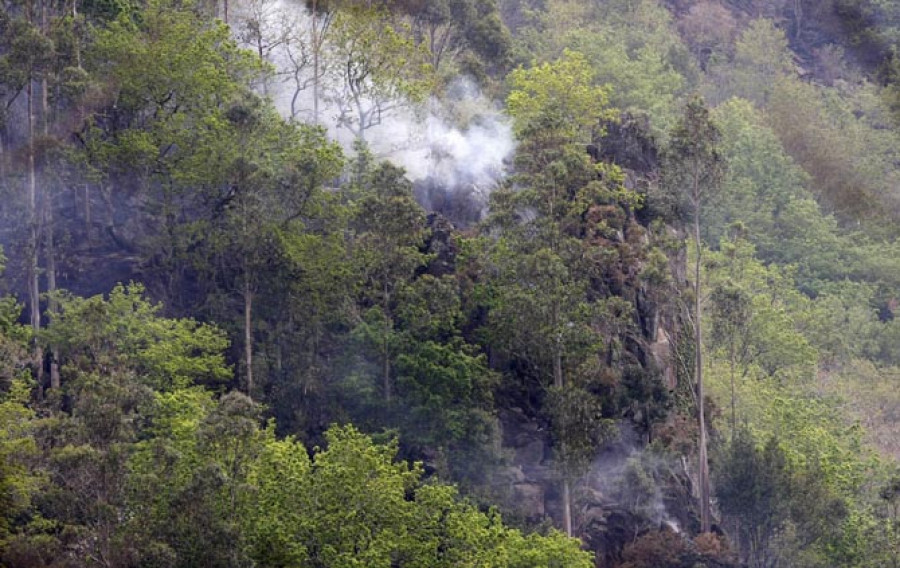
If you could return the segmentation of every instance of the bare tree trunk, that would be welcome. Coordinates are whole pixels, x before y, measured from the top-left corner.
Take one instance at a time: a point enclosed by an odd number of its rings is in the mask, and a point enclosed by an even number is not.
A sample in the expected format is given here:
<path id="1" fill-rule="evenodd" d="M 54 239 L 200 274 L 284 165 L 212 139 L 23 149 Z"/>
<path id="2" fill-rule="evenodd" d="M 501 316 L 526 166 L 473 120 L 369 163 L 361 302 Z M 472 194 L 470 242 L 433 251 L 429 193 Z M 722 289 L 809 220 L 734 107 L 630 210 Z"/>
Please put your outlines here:
<path id="1" fill-rule="evenodd" d="M 562 473 L 562 494 L 563 516 L 563 526 L 568 536 L 572 536 L 572 492 L 569 486 L 569 468 L 564 466 Z M 558 346 L 553 356 L 553 385 L 561 389 L 563 388 L 562 357 Z M 562 454 L 566 455 L 566 444 L 564 440 L 562 443 Z"/>
<path id="2" fill-rule="evenodd" d="M 92 242 L 92 219 L 90 189 L 90 184 L 86 183 L 84 186 L 84 211 L 85 233 L 86 239 L 88 243 Z M 82 62 L 80 42 L 76 34 L 74 38 L 74 46 L 77 68 L 82 70 Z M 73 0 L 72 5 L 72 14 L 73 18 L 77 17 L 77 0 Z M 79 119 L 84 117 L 84 107 L 79 103 Z M 75 192 L 77 196 L 77 188 Z"/>
<path id="3" fill-rule="evenodd" d="M 568 467 L 563 467 L 562 493 L 563 523 L 565 532 L 568 536 L 572 536 L 573 531 L 572 526 L 572 505 L 570 485 L 570 481 L 568 475 Z M 564 378 L 562 366 L 562 351 L 561 338 L 557 334 L 553 358 L 553 366 L 554 386 L 559 389 L 564 388 Z M 554 305 L 552 311 L 552 328 L 557 330 L 559 317 L 558 312 L 558 306 Z M 565 442 L 563 441 L 562 454 L 566 455 L 565 446 Z"/>
<path id="4" fill-rule="evenodd" d="M 48 302 L 48 309 L 52 317 L 58 310 L 58 306 L 53 293 L 57 290 L 56 273 L 56 264 L 55 247 L 52 227 L 53 219 L 52 207 L 48 207 L 47 212 L 47 228 L 46 239 L 47 261 L 47 286 L 50 298 Z M 55 389 L 60 388 L 61 382 L 59 368 L 59 353 L 57 345 L 51 345 L 50 378 L 50 388 Z"/>
<path id="5" fill-rule="evenodd" d="M 260 26 L 260 31 L 257 32 L 257 51 L 260 63 L 264 65 L 266 63 L 264 53 L 263 43 L 261 34 L 262 34 L 261 28 L 262 24 L 261 22 L 257 24 Z M 264 74 L 262 82 L 263 96 L 267 98 L 268 96 L 268 75 Z"/>
<path id="6" fill-rule="evenodd" d="M 6 178 L 7 174 L 7 169 L 6 165 L 7 159 L 6 147 L 5 142 L 6 128 L 4 127 L 0 132 L 0 178 Z"/>
<path id="7" fill-rule="evenodd" d="M 735 376 L 736 372 L 735 351 L 734 338 L 732 337 L 730 341 L 729 355 L 730 361 L 731 400 L 731 416 L 732 438 L 733 440 L 736 433 L 736 395 L 735 386 L 736 378 Z"/>
<path id="8" fill-rule="evenodd" d="M 702 533 L 709 532 L 711 527 L 709 471 L 707 449 L 706 425 L 704 403 L 703 375 L 702 358 L 701 291 L 700 276 L 702 248 L 700 238 L 700 213 L 701 199 L 698 175 L 694 176 L 694 211 L 695 265 L 695 277 L 694 290 L 695 294 L 694 315 L 695 345 L 695 371 L 698 397 L 699 419 L 699 482 L 701 529 Z"/>
<path id="9" fill-rule="evenodd" d="M 77 34 L 74 34 L 73 41 L 74 39 L 74 46 L 77 68 L 82 70 L 82 61 L 80 43 L 80 39 Z M 72 17 L 75 18 L 78 16 L 77 5 L 78 0 L 73 0 L 72 5 Z"/>
<path id="10" fill-rule="evenodd" d="M 389 335 L 391 331 L 391 324 L 388 310 L 390 300 L 387 281 L 387 277 L 385 274 L 384 291 L 384 299 L 383 312 L 385 320 L 384 322 L 382 348 L 383 350 L 383 385 L 385 400 L 389 404 L 392 399 L 391 368 L 389 342 Z"/>
<path id="11" fill-rule="evenodd" d="M 93 239 L 92 222 L 91 197 L 90 192 L 90 184 L 84 184 L 84 228 L 87 242 L 91 243 Z"/>
<path id="12" fill-rule="evenodd" d="M 385 401 L 389 403 L 392 401 L 392 388 L 390 375 L 391 371 L 390 357 L 388 351 L 388 340 L 386 335 L 383 341 L 383 385 Z"/>
<path id="13" fill-rule="evenodd" d="M 28 244 L 28 282 L 30 313 L 30 324 L 36 333 L 40 328 L 41 318 L 39 300 L 38 218 L 35 155 L 34 96 L 33 89 L 34 69 L 30 67 L 27 79 L 26 92 L 27 133 L 28 137 L 27 158 L 28 168 L 26 186 L 29 207 L 28 212 L 29 237 Z M 34 15 L 32 11 L 33 6 L 29 3 L 25 7 L 26 15 L 29 23 L 33 23 Z"/>
<path id="14" fill-rule="evenodd" d="M 561 346 L 557 344 L 554 354 L 553 360 L 554 374 L 554 386 L 561 389 L 564 385 L 562 366 L 562 359 Z"/>
<path id="15" fill-rule="evenodd" d="M 254 385 L 253 376 L 252 337 L 252 293 L 249 275 L 245 266 L 243 295 L 244 305 L 244 332 L 245 354 L 245 360 L 247 384 L 247 394 L 251 399 Z"/>
<path id="16" fill-rule="evenodd" d="M 53 293 L 57 291 L 57 264 L 54 233 L 54 223 L 53 204 L 50 192 L 45 192 L 42 202 L 44 210 L 44 247 L 46 259 L 47 290 L 49 294 L 48 305 L 48 311 L 51 317 L 57 313 L 58 306 Z M 51 345 L 50 350 L 51 354 L 50 365 L 50 387 L 56 389 L 61 386 L 59 368 L 58 346 Z M 47 129 L 45 124 L 45 135 Z"/>
<path id="17" fill-rule="evenodd" d="M 318 26 L 317 1 L 314 0 L 312 12 L 311 16 L 313 29 L 312 37 L 313 49 L 313 125 L 319 125 L 319 90 L 320 86 L 319 81 L 320 68 L 321 32 Z"/>
<path id="18" fill-rule="evenodd" d="M 795 40 L 799 40 L 802 32 L 803 16 L 804 18 L 803 11 L 802 0 L 793 0 L 793 7 L 795 23 Z"/>
<path id="19" fill-rule="evenodd" d="M 37 192 L 34 137 L 34 99 L 32 77 L 29 76 L 26 91 L 27 101 L 28 161 L 27 188 L 29 208 L 28 213 L 29 234 L 28 245 L 28 283 L 30 311 L 30 324 L 35 333 L 39 332 L 41 325 L 39 275 L 39 235 L 38 226 L 39 222 L 37 206 Z M 36 343 L 33 354 L 38 384 L 42 384 L 43 376 L 43 352 Z"/>
<path id="20" fill-rule="evenodd" d="M 43 217 L 43 234 L 45 241 L 46 268 L 47 274 L 47 289 L 50 294 L 48 302 L 48 311 L 52 314 L 56 313 L 57 307 L 53 294 L 57 290 L 56 271 L 56 255 L 53 228 L 53 209 L 52 192 L 46 190 L 46 172 L 43 173 L 44 187 L 42 206 L 44 210 Z M 41 105 L 42 133 L 45 138 L 49 137 L 51 120 L 48 93 L 49 87 L 46 74 L 43 74 L 41 81 Z M 61 385 L 58 361 L 58 350 L 57 346 L 51 346 L 50 375 L 50 387 L 57 390 Z M 44 35 L 49 34 L 47 0 L 43 0 L 41 4 L 41 28 Z"/>
<path id="21" fill-rule="evenodd" d="M 312 82 L 313 96 L 313 125 L 319 125 L 321 114 L 321 81 L 323 73 L 322 54 L 326 35 L 334 20 L 335 14 L 335 7 L 330 7 L 320 10 L 320 0 L 312 0 L 309 11 L 311 20 L 311 37 L 313 72 Z"/>

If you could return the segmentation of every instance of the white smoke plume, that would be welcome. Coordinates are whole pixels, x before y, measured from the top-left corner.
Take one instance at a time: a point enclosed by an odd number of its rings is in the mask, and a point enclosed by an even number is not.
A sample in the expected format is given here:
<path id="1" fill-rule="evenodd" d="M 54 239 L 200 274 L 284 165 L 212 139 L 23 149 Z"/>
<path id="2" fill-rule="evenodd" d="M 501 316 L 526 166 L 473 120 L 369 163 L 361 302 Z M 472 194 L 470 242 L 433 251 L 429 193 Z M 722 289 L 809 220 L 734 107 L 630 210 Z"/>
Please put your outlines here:
<path id="1" fill-rule="evenodd" d="M 602 497 L 650 521 L 658 527 L 664 526 L 676 533 L 681 533 L 681 527 L 677 518 L 667 508 L 664 496 L 666 483 L 678 485 L 678 480 L 682 474 L 677 463 L 638 446 L 634 441 L 634 432 L 628 427 L 623 426 L 619 442 L 608 448 L 597 457 L 582 482 L 593 491 L 597 491 Z"/>
<path id="2" fill-rule="evenodd" d="M 515 146 L 509 121 L 498 104 L 486 97 L 471 79 L 460 77 L 451 84 L 440 98 L 434 97 L 418 109 L 402 100 L 390 105 L 394 108 L 383 115 L 380 122 L 366 131 L 365 138 L 376 157 L 388 160 L 404 168 L 412 181 L 426 180 L 451 192 L 460 191 L 484 205 L 489 192 L 504 177 L 507 161 Z M 299 120 L 312 121 L 314 107 L 309 42 L 312 17 L 301 2 L 294 0 L 242 0 L 231 23 L 235 36 L 246 47 L 261 54 L 275 69 L 275 73 L 259 90 L 272 99 L 281 114 Z M 325 88 L 319 98 L 319 122 L 351 155 L 355 136 L 339 119 L 340 110 L 326 91 L 335 88 L 338 78 L 327 76 L 321 80 Z M 323 51 L 327 55 L 327 44 Z"/>
<path id="3" fill-rule="evenodd" d="M 388 158 L 405 167 L 413 180 L 431 178 L 450 188 L 466 186 L 482 191 L 487 190 L 503 177 L 505 169 L 504 163 L 514 149 L 512 130 L 507 119 L 498 108 L 483 96 L 472 81 L 461 77 L 448 89 L 447 102 L 432 100 L 429 106 L 430 112 L 421 120 L 415 116 L 397 117 L 393 122 L 411 122 L 409 130 L 416 132 L 406 147 L 387 154 Z"/>

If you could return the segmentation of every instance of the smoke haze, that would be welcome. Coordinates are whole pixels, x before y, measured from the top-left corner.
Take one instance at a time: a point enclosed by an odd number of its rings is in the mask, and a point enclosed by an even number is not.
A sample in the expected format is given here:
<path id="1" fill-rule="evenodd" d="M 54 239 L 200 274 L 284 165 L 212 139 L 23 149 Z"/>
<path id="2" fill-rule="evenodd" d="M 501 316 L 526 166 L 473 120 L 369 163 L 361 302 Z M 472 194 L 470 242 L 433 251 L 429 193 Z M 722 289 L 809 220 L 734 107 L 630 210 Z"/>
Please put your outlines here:
<path id="1" fill-rule="evenodd" d="M 411 181 L 424 181 L 452 192 L 461 191 L 484 206 L 488 193 L 504 176 L 506 160 L 515 148 L 510 122 L 498 104 L 486 97 L 471 78 L 459 77 L 448 86 L 442 98 L 432 97 L 426 104 L 417 106 L 402 100 L 382 116 L 380 123 L 367 129 L 365 137 L 376 157 L 389 160 L 405 169 Z M 313 122 L 312 66 L 309 62 L 308 33 L 311 15 L 301 3 L 282 0 L 246 0 L 240 6 L 232 26 L 239 41 L 247 47 L 263 54 L 276 71 L 259 89 L 271 98 L 283 116 Z M 322 89 L 319 99 L 319 121 L 350 155 L 356 136 L 339 122 L 339 110 L 329 93 L 339 88 L 340 79 L 332 70 L 321 79 Z M 267 36 L 261 39 L 255 30 L 267 30 Z"/>

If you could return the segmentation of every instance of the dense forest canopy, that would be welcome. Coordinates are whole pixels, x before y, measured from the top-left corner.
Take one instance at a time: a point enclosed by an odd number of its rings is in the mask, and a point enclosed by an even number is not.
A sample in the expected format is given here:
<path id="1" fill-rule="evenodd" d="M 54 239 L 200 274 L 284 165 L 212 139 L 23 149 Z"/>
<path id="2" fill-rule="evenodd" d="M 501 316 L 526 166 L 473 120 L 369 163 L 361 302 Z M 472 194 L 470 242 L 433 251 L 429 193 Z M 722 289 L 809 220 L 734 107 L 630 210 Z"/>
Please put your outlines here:
<path id="1" fill-rule="evenodd" d="M 900 566 L 900 317 L 900 7 L 887 0 L 31 0 L 3 3 L 0 21 L 0 567 L 419 567 L 788 568 Z"/>

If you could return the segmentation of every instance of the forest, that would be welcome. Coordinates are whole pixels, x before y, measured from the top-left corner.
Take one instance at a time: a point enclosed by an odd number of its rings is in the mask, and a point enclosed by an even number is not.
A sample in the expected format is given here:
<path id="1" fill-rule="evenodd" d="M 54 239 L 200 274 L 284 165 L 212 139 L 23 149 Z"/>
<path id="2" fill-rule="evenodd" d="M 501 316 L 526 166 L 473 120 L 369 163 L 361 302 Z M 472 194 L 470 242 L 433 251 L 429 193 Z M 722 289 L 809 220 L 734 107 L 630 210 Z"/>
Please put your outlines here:
<path id="1" fill-rule="evenodd" d="M 900 5 L 892 0 L 4 0 L 0 12 L 0 568 L 160 567 L 321 568 L 900 568 L 900 284 Z"/>

